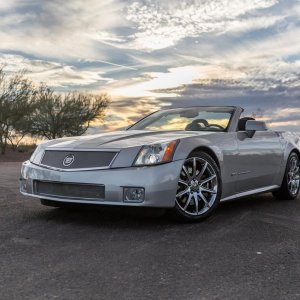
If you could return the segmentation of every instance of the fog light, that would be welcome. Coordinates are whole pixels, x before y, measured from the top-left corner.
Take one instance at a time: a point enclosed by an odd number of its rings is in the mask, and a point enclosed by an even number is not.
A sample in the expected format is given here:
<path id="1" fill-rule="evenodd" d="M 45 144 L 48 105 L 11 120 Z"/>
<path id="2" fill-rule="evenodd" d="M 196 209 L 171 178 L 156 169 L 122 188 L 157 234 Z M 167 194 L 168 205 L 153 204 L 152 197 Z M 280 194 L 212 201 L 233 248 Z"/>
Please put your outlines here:
<path id="1" fill-rule="evenodd" d="M 123 199 L 124 197 L 124 202 L 144 202 L 145 192 L 144 188 L 138 187 L 124 187 L 124 194 Z"/>

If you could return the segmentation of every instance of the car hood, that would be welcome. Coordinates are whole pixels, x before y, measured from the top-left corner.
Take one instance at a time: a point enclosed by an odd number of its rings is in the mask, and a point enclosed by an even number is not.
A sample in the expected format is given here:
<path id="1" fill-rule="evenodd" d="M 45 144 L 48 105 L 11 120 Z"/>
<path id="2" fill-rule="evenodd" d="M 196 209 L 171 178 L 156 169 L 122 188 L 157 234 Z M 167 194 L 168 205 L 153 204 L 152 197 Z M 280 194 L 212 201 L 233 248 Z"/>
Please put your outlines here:
<path id="1" fill-rule="evenodd" d="M 141 146 L 147 144 L 151 144 L 163 142 L 166 142 L 177 139 L 181 139 L 190 137 L 195 136 L 212 134 L 214 132 L 204 132 L 182 131 L 151 131 L 131 130 L 123 131 L 107 132 L 99 134 L 76 137 L 58 139 L 49 141 L 44 144 L 44 147 L 51 148 L 78 149 L 121 149 L 131 147 Z"/>

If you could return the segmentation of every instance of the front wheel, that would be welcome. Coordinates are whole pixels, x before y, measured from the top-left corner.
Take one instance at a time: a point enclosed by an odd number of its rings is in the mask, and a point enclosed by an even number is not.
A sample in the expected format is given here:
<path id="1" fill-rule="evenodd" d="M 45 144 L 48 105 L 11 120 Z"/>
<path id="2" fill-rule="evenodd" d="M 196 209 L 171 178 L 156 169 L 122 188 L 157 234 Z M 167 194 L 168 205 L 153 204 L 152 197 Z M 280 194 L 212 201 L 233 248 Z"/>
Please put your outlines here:
<path id="1" fill-rule="evenodd" d="M 182 167 L 180 174 L 177 188 L 174 212 L 176 216 L 183 220 L 190 221 L 199 221 L 209 216 L 216 208 L 221 198 L 222 186 L 220 171 L 215 161 L 207 154 L 203 152 L 194 152 L 185 161 Z"/>
<path id="2" fill-rule="evenodd" d="M 300 184 L 300 163 L 298 155 L 294 152 L 292 152 L 289 157 L 287 163 L 284 178 L 281 186 L 279 190 L 274 192 L 273 191 L 274 198 L 275 197 L 280 200 L 292 200 L 296 198 L 299 192 Z"/>

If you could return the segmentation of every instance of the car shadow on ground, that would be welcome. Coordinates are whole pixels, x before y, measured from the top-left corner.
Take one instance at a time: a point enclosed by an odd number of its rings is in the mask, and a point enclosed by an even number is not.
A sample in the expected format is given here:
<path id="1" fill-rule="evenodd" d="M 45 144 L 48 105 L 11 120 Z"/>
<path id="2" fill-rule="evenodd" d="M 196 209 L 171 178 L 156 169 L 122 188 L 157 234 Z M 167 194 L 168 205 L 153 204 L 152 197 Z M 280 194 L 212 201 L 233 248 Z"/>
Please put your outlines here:
<path id="1" fill-rule="evenodd" d="M 68 208 L 57 208 L 41 206 L 37 213 L 32 214 L 31 218 L 41 221 L 44 220 L 63 224 L 68 223 L 81 224 L 87 226 L 97 226 L 132 227 L 138 226 L 142 227 L 148 227 L 160 225 L 164 226 L 168 225 L 172 226 L 181 225 L 179 226 L 188 225 L 192 223 L 180 222 L 171 217 L 168 212 L 162 209 L 144 208 L 133 208 L 123 207 L 101 206 L 94 205 L 92 206 L 76 206 Z M 269 194 L 264 194 L 221 203 L 212 216 L 199 223 L 200 224 L 210 224 L 221 225 L 229 220 L 239 219 L 248 214 L 268 213 L 274 209 L 278 209 L 293 205 L 293 201 L 278 201 Z"/>

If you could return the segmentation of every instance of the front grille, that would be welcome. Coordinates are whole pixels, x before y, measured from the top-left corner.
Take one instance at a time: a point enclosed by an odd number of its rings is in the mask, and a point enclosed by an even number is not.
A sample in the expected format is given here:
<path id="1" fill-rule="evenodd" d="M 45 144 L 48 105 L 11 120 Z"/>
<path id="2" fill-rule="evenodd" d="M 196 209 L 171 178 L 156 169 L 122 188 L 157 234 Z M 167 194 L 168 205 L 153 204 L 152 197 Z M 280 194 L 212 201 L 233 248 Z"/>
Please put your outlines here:
<path id="1" fill-rule="evenodd" d="M 46 181 L 34 181 L 34 194 L 42 196 L 51 196 L 57 198 L 81 199 L 96 200 L 100 200 L 105 198 L 105 187 L 106 186 L 102 185 L 80 184 L 76 183 L 52 182 Z"/>
<path id="2" fill-rule="evenodd" d="M 42 159 L 41 162 L 42 165 L 55 168 L 67 170 L 78 169 L 103 168 L 109 167 L 111 163 L 117 152 L 99 151 L 80 151 L 50 150 L 46 150 Z"/>

